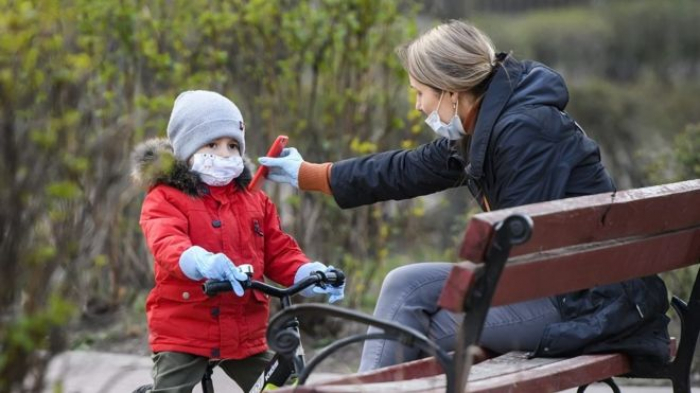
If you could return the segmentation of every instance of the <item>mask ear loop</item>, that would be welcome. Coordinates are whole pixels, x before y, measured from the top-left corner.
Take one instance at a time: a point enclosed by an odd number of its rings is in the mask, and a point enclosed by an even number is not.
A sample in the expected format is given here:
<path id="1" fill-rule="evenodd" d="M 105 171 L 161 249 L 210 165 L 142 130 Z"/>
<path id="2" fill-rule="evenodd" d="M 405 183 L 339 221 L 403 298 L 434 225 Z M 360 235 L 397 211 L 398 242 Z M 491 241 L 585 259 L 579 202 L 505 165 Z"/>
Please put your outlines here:
<path id="1" fill-rule="evenodd" d="M 458 112 L 457 112 L 459 96 L 459 93 L 454 93 L 457 94 L 457 101 L 453 103 L 453 108 L 455 112 L 455 113 L 454 117 L 458 117 Z M 462 120 L 460 119 L 459 119 L 460 121 Z"/>
<path id="2" fill-rule="evenodd" d="M 441 93 L 437 106 L 435 110 L 437 112 L 439 112 L 439 108 L 440 108 L 441 101 L 444 95 L 444 91 L 445 90 L 441 91 Z M 439 114 L 438 115 L 439 117 Z"/>

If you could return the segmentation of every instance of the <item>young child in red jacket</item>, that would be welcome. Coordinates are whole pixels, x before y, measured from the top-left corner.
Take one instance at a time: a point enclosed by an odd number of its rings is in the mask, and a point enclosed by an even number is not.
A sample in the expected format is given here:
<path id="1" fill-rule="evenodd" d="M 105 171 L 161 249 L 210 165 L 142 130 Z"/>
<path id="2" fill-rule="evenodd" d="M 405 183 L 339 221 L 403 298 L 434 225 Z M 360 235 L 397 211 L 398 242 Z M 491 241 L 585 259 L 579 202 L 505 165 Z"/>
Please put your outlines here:
<path id="1" fill-rule="evenodd" d="M 245 150 L 245 127 L 241 113 L 234 103 L 217 93 L 206 91 L 187 91 L 179 95 L 175 101 L 167 130 L 168 140 L 154 139 L 141 144 L 134 151 L 134 180 L 148 189 L 141 212 L 140 224 L 155 261 L 155 285 L 146 302 L 150 346 L 153 352 L 154 392 L 190 392 L 201 380 L 209 359 L 221 359 L 220 366 L 245 392 L 250 389 L 272 356 L 266 345 L 265 336 L 268 318 L 268 298 L 258 291 L 244 291 L 239 281 L 248 278 L 236 269 L 237 264 L 253 264 L 255 280 L 262 280 L 264 276 L 282 285 L 288 286 L 318 270 L 324 271 L 328 268 L 320 262 L 313 262 L 302 252 L 293 238 L 282 231 L 275 206 L 262 191 L 250 192 L 245 189 L 252 176 L 242 160 Z M 208 298 L 201 289 L 202 281 L 207 280 L 230 280 L 235 291 Z M 323 292 L 329 294 L 331 302 L 342 299 L 344 288 L 307 288 L 305 295 Z"/>

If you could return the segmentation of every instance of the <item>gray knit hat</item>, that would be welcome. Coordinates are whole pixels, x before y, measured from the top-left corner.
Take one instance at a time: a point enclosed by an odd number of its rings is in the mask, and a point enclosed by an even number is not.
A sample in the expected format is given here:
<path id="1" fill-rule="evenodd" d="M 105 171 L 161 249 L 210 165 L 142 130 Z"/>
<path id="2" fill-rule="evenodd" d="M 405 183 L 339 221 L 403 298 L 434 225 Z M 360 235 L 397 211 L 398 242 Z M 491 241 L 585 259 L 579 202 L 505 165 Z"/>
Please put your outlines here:
<path id="1" fill-rule="evenodd" d="M 182 92 L 176 99 L 167 128 L 167 135 L 173 147 L 175 156 L 178 160 L 186 161 L 199 149 L 206 144 L 221 137 L 229 137 L 239 142 L 241 155 L 245 153 L 244 123 L 241 113 L 234 103 L 225 97 L 215 92 L 199 90 Z"/>

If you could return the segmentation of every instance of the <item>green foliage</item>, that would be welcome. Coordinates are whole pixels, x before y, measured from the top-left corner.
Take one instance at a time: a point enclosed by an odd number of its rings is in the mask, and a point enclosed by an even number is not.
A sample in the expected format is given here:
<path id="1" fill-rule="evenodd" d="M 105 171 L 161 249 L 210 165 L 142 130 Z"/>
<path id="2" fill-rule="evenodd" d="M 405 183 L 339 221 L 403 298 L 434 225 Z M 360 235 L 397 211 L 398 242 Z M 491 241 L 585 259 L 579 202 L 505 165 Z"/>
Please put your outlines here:
<path id="1" fill-rule="evenodd" d="M 641 186 L 649 183 L 643 162 L 652 160 L 671 145 L 675 135 L 689 125 L 698 122 L 696 98 L 700 91 L 698 80 L 700 69 L 700 36 L 696 32 L 696 22 L 700 17 L 700 2 L 689 0 L 660 3 L 652 0 L 634 1 L 621 1 L 596 2 L 594 6 L 569 7 L 514 15 L 487 15 L 474 17 L 476 24 L 489 33 L 499 50 L 513 50 L 516 57 L 540 61 L 562 73 L 570 89 L 570 102 L 567 109 L 584 129 L 601 145 L 604 161 L 621 189 Z"/>
<path id="2" fill-rule="evenodd" d="M 415 33 L 414 10 L 399 7 L 393 2 L 320 0 L 291 2 L 277 0 L 175 1 L 43 0 L 39 1 L 0 1 L 0 128 L 3 152 L 0 164 L 0 233 L 7 234 L 0 244 L 2 256 L 0 276 L 12 278 L 0 288 L 0 350 L 5 360 L 0 369 L 0 382 L 13 387 L 42 364 L 32 354 L 44 344 L 32 348 L 27 341 L 48 331 L 58 330 L 68 319 L 49 318 L 46 309 L 59 309 L 51 295 L 82 308 L 91 301 L 111 305 L 131 299 L 143 299 L 139 293 L 153 285 L 149 259 L 138 224 L 142 193 L 129 187 L 129 152 L 138 141 L 164 134 L 175 95 L 186 89 L 212 89 L 228 96 L 241 106 L 247 123 L 249 155 L 261 155 L 277 134 L 286 133 L 309 160 L 328 160 L 418 143 L 415 134 L 403 132 L 420 120 L 408 117 L 405 77 L 392 48 Z M 328 198 L 303 194 L 279 201 L 289 227 L 310 256 L 339 266 L 344 254 L 364 263 L 387 257 L 392 225 L 381 205 L 341 213 Z M 58 334 L 56 347 L 66 347 L 65 337 Z M 310 224 L 306 217 L 317 217 L 318 226 Z M 374 279 L 371 273 L 357 281 Z"/>
<path id="3" fill-rule="evenodd" d="M 639 77 L 645 70 L 650 70 L 661 79 L 678 81 L 697 75 L 697 65 L 700 60 L 700 37 L 697 33 L 697 22 L 700 18 L 700 4 L 693 0 L 681 0 L 670 2 L 659 2 L 651 0 L 603 3 L 597 12 L 611 26 L 614 39 L 608 42 L 607 51 L 614 61 L 607 66 L 610 77 L 628 79 Z"/>
<path id="4" fill-rule="evenodd" d="M 589 8 L 580 8 L 561 8 L 508 17 L 497 15 L 489 15 L 475 18 L 476 24 L 487 32 L 500 50 L 507 51 L 512 50 L 515 56 L 519 58 L 535 59 L 558 70 L 569 70 L 577 75 L 587 75 L 605 72 L 605 61 L 590 61 L 598 58 L 604 53 L 607 43 L 618 38 L 613 36 L 612 28 L 602 17 Z"/>
<path id="5" fill-rule="evenodd" d="M 495 44 L 502 50 L 513 50 L 517 57 L 535 59 L 578 78 L 582 76 L 594 75 L 617 81 L 630 81 L 642 77 L 649 71 L 661 79 L 678 81 L 697 75 L 697 65 L 700 60 L 700 36 L 695 33 L 697 21 L 700 17 L 700 4 L 693 0 L 682 0 L 660 3 L 654 0 L 628 1 L 630 0 L 598 2 L 593 6 L 560 8 L 510 16 L 492 15 L 478 16 L 474 18 L 478 25 L 489 33 Z"/>
<path id="6" fill-rule="evenodd" d="M 21 314 L 4 326 L 0 336 L 0 340 L 3 350 L 0 354 L 0 375 L 6 376 L 8 372 L 20 372 L 22 367 L 38 367 L 46 353 L 54 354 L 59 348 L 55 348 L 56 336 L 60 334 L 60 330 L 75 314 L 75 307 L 71 302 L 64 300 L 62 296 L 54 293 L 48 297 L 46 306 L 35 310 L 29 314 Z M 0 391 L 18 391 L 20 380 L 15 380 L 6 377 L 0 380 Z"/>
<path id="7" fill-rule="evenodd" d="M 700 178 L 700 123 L 687 126 L 684 131 L 675 136 L 672 149 L 667 150 L 663 150 L 651 158 L 647 158 L 647 163 L 645 169 L 650 183 L 655 184 L 694 179 Z"/>
<path id="8" fill-rule="evenodd" d="M 674 145 L 676 153 L 675 155 L 679 165 L 679 179 L 693 179 L 700 178 L 700 123 L 696 124 L 688 125 L 683 133 L 676 136 Z"/>

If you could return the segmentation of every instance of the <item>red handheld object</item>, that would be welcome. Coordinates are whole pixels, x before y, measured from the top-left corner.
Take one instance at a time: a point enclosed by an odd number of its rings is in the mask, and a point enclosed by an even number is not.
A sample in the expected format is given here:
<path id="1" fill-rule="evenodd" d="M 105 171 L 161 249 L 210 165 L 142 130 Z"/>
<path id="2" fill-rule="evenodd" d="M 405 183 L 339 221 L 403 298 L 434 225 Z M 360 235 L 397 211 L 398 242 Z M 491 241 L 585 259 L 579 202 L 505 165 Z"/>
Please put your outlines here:
<path id="1" fill-rule="evenodd" d="M 249 192 L 255 191 L 259 190 L 265 178 L 267 177 L 269 169 L 261 164 L 255 174 L 251 182 L 248 187 Z M 288 137 L 285 135 L 279 135 L 269 149 L 266 155 L 268 157 L 278 157 L 281 153 L 283 149 L 286 145 L 288 141 Z"/>

